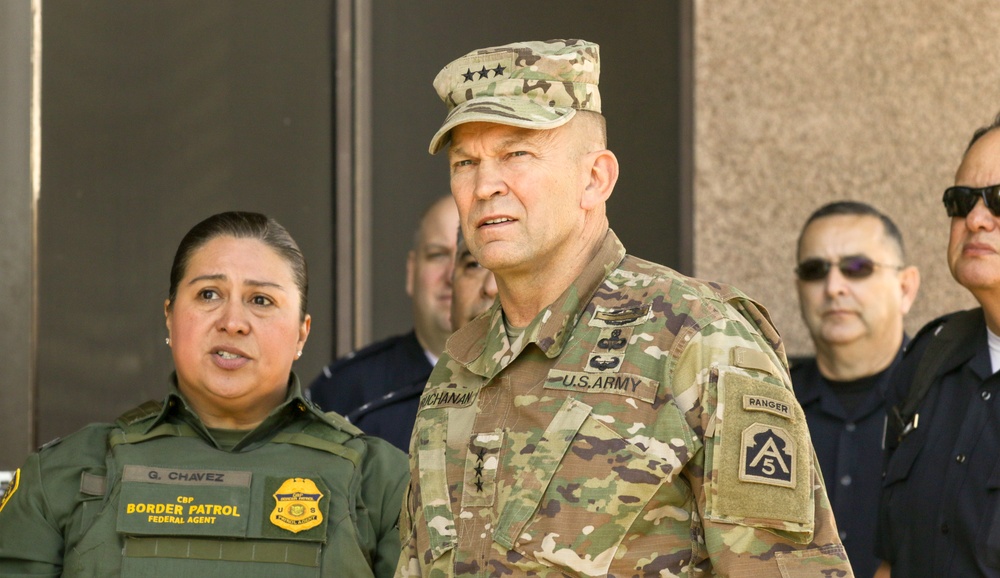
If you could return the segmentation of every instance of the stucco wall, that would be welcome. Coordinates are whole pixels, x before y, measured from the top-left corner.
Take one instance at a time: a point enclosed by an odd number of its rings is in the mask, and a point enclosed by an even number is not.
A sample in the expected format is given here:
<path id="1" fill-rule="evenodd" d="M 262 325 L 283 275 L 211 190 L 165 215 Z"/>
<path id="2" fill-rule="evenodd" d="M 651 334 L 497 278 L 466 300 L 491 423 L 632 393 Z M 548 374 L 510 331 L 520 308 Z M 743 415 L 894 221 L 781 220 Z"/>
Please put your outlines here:
<path id="1" fill-rule="evenodd" d="M 903 230 L 909 261 L 920 268 L 923 282 L 918 299 L 906 322 L 911 334 L 925 322 L 945 312 L 976 304 L 950 276 L 945 259 L 949 223 L 939 198 L 951 181 L 972 130 L 990 121 L 1000 108 L 1000 53 L 994 32 L 1000 29 L 1000 9 L 995 0 L 843 0 L 839 2 L 724 0 L 696 0 L 695 65 L 696 106 L 695 275 L 733 283 L 768 307 L 790 354 L 812 353 L 812 345 L 799 316 L 794 284 L 795 244 L 802 222 L 819 205 L 837 199 L 865 200 L 889 214 Z"/>

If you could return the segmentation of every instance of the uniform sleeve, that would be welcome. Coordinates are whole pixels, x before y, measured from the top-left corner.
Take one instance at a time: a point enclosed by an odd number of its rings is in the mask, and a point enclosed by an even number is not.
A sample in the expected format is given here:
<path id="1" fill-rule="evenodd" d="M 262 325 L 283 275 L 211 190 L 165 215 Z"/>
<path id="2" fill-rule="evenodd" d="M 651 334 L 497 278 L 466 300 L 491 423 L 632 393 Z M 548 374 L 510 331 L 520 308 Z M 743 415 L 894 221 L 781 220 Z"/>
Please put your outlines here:
<path id="1" fill-rule="evenodd" d="M 375 558 L 373 562 L 374 575 L 378 578 L 392 577 L 400 555 L 399 515 L 404 491 L 409 480 L 406 455 L 398 449 L 378 438 L 371 438 L 371 453 L 366 461 L 362 486 L 363 498 L 366 504 L 372 504 L 368 511 L 372 517 L 372 523 L 376 530 Z"/>
<path id="2" fill-rule="evenodd" d="M 403 506 L 401 510 L 399 531 L 401 542 L 401 552 L 396 571 L 394 576 L 401 578 L 420 577 L 421 573 L 417 551 L 415 526 L 420 516 L 415 500 L 419 493 L 419 488 L 416 476 L 413 475 L 403 497 Z"/>
<path id="3" fill-rule="evenodd" d="M 674 367 L 674 383 L 688 391 L 681 397 L 691 400 L 687 413 L 692 428 L 702 433 L 703 447 L 683 473 L 691 484 L 702 523 L 704 556 L 720 576 L 776 577 L 833 575 L 853 576 L 837 530 L 803 414 L 792 389 L 783 352 L 771 344 L 773 327 L 761 328 L 736 307 L 728 306 L 729 316 L 680 337 L 688 343 Z"/>
<path id="4" fill-rule="evenodd" d="M 8 577 L 37 576 L 60 576 L 63 557 L 63 536 L 57 524 L 52 519 L 52 515 L 42 483 L 39 454 L 32 454 L 15 476 L 2 500 L 0 510 L 0 576 Z"/>

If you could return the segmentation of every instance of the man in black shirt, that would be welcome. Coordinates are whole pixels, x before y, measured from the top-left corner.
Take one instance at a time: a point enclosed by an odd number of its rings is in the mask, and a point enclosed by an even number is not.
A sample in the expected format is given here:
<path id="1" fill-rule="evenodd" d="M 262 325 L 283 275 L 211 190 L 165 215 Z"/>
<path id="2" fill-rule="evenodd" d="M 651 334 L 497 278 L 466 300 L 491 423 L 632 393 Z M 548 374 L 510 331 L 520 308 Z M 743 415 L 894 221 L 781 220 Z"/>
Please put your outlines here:
<path id="1" fill-rule="evenodd" d="M 900 358 L 904 341 L 903 318 L 916 297 L 920 279 L 918 269 L 906 265 L 902 237 L 896 225 L 885 215 L 865 203 L 842 201 L 823 206 L 809 217 L 800 235 L 798 246 L 797 286 L 802 316 L 814 344 L 817 357 L 792 363 L 791 375 L 797 398 L 803 408 L 843 542 L 857 578 L 871 578 L 880 564 L 874 553 L 875 533 L 882 464 L 881 438 L 886 413 L 882 393 L 887 385 L 887 376 Z"/>

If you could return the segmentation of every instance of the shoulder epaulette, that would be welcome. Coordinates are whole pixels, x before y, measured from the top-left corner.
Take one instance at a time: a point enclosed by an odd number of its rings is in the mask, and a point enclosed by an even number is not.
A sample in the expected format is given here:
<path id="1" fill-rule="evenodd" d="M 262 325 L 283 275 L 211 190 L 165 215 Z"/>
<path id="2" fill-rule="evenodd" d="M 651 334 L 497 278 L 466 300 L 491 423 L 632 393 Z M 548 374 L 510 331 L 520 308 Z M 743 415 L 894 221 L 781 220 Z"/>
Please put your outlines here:
<path id="1" fill-rule="evenodd" d="M 890 408 L 890 420 L 896 439 L 887 436 L 883 443 L 896 445 L 910 432 L 918 427 L 917 411 L 937 377 L 942 364 L 955 352 L 969 346 L 968 341 L 976 337 L 969 333 L 982 321 L 982 310 L 977 308 L 952 313 L 938 318 L 926 324 L 910 342 L 906 355 L 918 356 L 907 367 L 913 373 L 901 372 L 900 379 L 909 385 L 904 398 Z M 930 340 L 938 338 L 932 348 Z"/>
<path id="2" fill-rule="evenodd" d="M 343 363 L 359 361 L 366 358 L 382 353 L 382 352 L 395 346 L 401 341 L 407 338 L 408 334 L 403 334 L 390 337 L 380 341 L 373 343 L 347 354 L 335 363 Z"/>
<path id="3" fill-rule="evenodd" d="M 340 430 L 353 436 L 358 436 L 363 434 L 364 432 L 341 415 L 335 412 L 325 412 L 319 414 L 326 423 Z"/>
<path id="4" fill-rule="evenodd" d="M 349 460 L 357 467 L 361 465 L 367 443 L 361 436 L 362 432 L 345 421 L 341 424 L 337 423 L 336 414 L 316 414 L 324 418 L 320 421 L 314 421 L 308 424 L 299 432 L 279 432 L 271 439 L 272 443 L 283 443 L 309 447 L 343 457 Z"/>
<path id="5" fill-rule="evenodd" d="M 62 437 L 57 437 L 45 443 L 38 447 L 39 452 L 54 446 L 58 445 L 62 441 Z"/>
<path id="6" fill-rule="evenodd" d="M 116 419 L 116 423 L 124 427 L 131 425 L 157 415 L 162 411 L 162 401 L 150 400 L 124 413 Z"/>
<path id="7" fill-rule="evenodd" d="M 930 336 L 937 335 L 948 319 L 963 312 L 952 312 L 941 316 L 928 322 L 922 327 L 918 331 L 910 341 L 904 345 L 904 355 L 908 353 L 914 349 L 917 343 Z"/>

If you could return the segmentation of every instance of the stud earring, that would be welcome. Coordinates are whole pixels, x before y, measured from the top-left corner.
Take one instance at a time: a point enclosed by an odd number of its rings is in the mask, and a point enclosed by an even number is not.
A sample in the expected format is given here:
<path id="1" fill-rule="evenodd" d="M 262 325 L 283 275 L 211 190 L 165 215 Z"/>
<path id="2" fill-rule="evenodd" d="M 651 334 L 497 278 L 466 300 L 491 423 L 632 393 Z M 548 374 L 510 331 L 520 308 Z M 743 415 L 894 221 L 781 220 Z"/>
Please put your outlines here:
<path id="1" fill-rule="evenodd" d="M 165 339 L 165 343 L 168 347 L 170 344 L 170 339 L 171 338 L 167 337 Z"/>
<path id="2" fill-rule="evenodd" d="M 296 359 L 300 358 L 301 357 L 303 353 L 302 350 L 299 350 L 296 355 Z"/>

